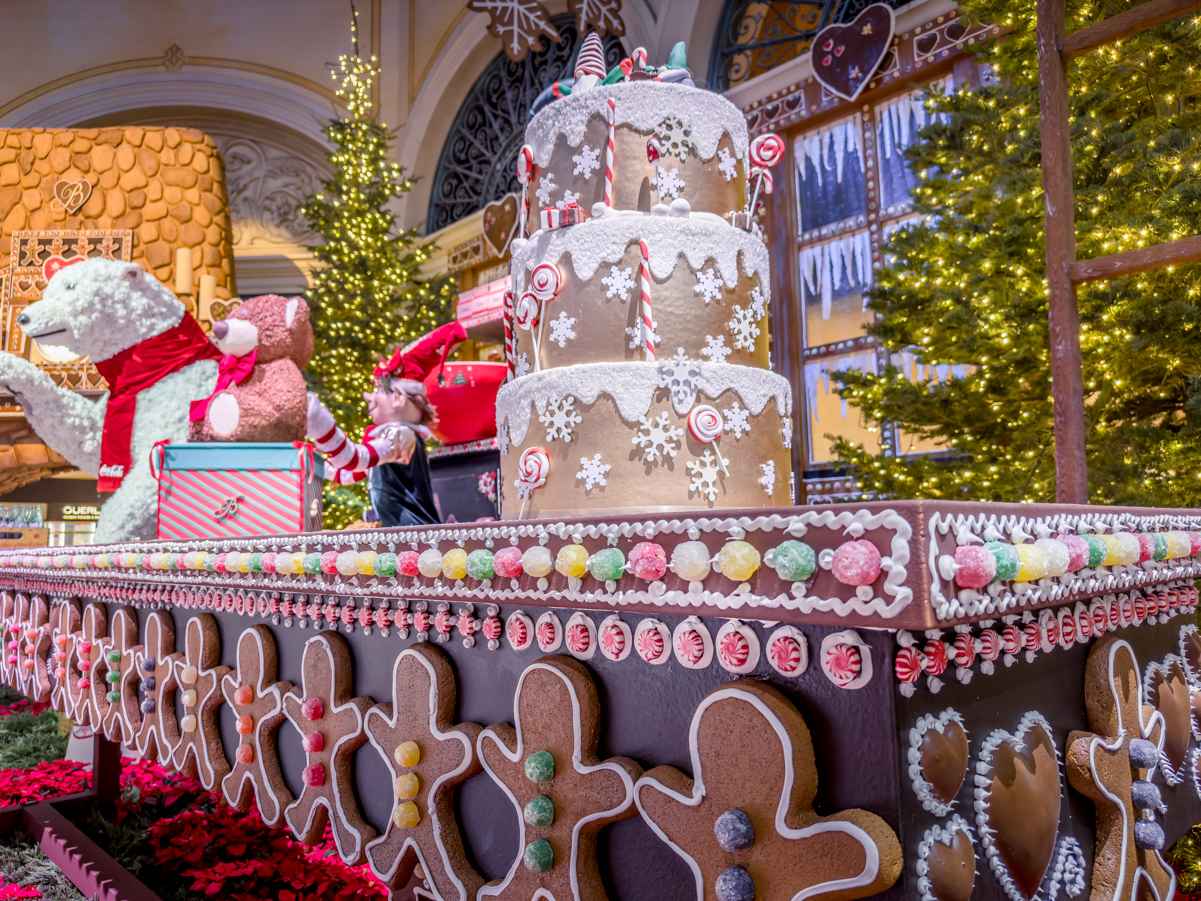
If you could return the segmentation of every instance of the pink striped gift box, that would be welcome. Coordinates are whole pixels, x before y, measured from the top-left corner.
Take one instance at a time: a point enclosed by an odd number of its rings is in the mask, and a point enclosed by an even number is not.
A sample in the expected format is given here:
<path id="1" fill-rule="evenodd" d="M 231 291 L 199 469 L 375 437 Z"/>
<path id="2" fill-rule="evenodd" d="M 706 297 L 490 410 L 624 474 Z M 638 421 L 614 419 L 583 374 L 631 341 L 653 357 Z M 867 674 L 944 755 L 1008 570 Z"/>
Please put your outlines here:
<path id="1" fill-rule="evenodd" d="M 152 451 L 151 469 L 157 480 L 157 538 L 181 540 L 287 534 L 321 529 L 321 475 L 312 446 L 304 443 L 212 443 L 157 444 Z"/>

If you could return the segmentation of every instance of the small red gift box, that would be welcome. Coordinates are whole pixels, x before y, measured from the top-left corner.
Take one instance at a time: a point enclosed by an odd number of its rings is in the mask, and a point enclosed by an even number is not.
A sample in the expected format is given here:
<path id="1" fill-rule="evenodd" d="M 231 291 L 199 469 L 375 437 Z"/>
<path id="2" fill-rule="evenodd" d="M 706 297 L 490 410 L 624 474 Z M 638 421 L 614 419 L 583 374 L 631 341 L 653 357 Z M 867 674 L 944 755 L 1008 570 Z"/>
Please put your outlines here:
<path id="1" fill-rule="evenodd" d="M 321 529 L 322 476 L 312 446 L 305 443 L 194 443 L 172 444 L 160 441 L 151 451 L 151 470 L 157 481 L 157 538 L 179 540 L 297 533 Z"/>

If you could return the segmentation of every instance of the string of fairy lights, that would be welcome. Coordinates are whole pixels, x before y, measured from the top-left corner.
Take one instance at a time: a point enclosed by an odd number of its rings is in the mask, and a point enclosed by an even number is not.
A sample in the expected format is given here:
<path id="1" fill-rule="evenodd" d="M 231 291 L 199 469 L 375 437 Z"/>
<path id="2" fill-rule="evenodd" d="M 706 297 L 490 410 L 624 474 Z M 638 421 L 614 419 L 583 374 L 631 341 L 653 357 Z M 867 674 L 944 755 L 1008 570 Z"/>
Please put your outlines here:
<path id="1" fill-rule="evenodd" d="M 839 461 L 853 468 L 864 491 L 887 496 L 1026 501 L 1053 501 L 1055 485 L 1050 386 L 1034 5 L 991 0 L 964 0 L 960 15 L 1001 24 L 1003 34 L 979 55 L 988 66 L 986 83 L 927 101 L 948 117 L 932 125 L 908 153 L 919 180 L 911 198 L 923 224 L 895 232 L 888 245 L 889 267 L 877 273 L 871 305 L 880 316 L 871 329 L 889 352 L 911 351 L 922 364 L 972 364 L 966 376 L 940 382 L 916 382 L 894 366 L 875 373 L 835 373 L 841 392 L 877 430 L 896 423 L 904 436 L 940 445 L 949 453 L 893 458 L 839 438 L 834 445 Z M 1201 330 L 1201 267 L 1178 267 L 1080 287 L 1079 300 L 1092 502 L 1185 505 L 1201 503 L 1201 361 L 1194 347 Z M 1195 186 L 1201 163 L 1201 123 L 1196 58 L 1201 19 L 1191 19 L 1156 29 L 1076 60 L 1070 75 L 1078 258 L 1087 259 L 1201 233 L 1201 192 Z M 1121 11 L 1122 2 L 1073 4 L 1073 28 Z"/>
<path id="2" fill-rule="evenodd" d="M 380 72 L 377 58 L 358 55 L 358 22 L 352 6 L 352 37 L 356 53 L 341 55 L 331 73 L 344 114 L 327 124 L 324 132 L 333 149 L 329 155 L 331 175 L 301 209 L 309 225 L 324 241 L 313 249 L 319 264 L 311 277 L 308 295 L 315 333 L 315 353 L 309 369 L 317 391 L 346 433 L 358 436 L 369 423 L 363 394 L 373 388 L 372 368 L 396 346 L 406 344 L 445 321 L 450 311 L 454 284 L 448 280 L 421 281 L 418 270 L 430 257 L 431 247 L 421 242 L 416 230 L 399 229 L 390 204 L 413 188 L 413 181 L 391 157 L 392 134 L 376 114 L 372 93 Z M 362 486 L 326 487 L 324 515 L 326 526 L 337 528 L 362 517 L 366 490 Z"/>

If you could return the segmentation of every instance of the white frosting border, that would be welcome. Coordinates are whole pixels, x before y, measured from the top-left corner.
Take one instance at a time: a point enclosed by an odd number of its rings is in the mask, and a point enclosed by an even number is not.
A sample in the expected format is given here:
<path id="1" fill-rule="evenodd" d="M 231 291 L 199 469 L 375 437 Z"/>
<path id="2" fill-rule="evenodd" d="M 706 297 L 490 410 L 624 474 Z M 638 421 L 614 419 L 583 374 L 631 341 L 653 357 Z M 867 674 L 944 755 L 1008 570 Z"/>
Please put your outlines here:
<path id="1" fill-rule="evenodd" d="M 560 136 L 565 136 L 569 145 L 576 148 L 582 143 L 589 121 L 595 116 L 606 119 L 608 99 L 615 99 L 615 124 L 628 126 L 640 132 L 652 133 L 667 117 L 679 118 L 689 126 L 691 139 L 701 159 L 708 160 L 715 155 L 722 136 L 728 134 L 739 158 L 745 158 L 750 147 L 744 114 L 721 94 L 685 85 L 645 80 L 598 86 L 585 92 L 572 94 L 554 101 L 545 107 L 530 121 L 525 134 L 526 141 L 533 149 L 535 163 L 542 167 L 548 163 Z"/>
<path id="2" fill-rule="evenodd" d="M 956 805 L 957 799 L 944 803 L 935 796 L 933 786 L 925 777 L 921 762 L 921 746 L 926 735 L 933 730 L 945 735 L 945 727 L 952 722 L 957 723 L 963 731 L 970 747 L 970 735 L 962 715 L 955 708 L 947 708 L 937 714 L 925 714 L 916 721 L 909 731 L 909 745 L 907 755 L 909 775 L 914 793 L 925 810 L 937 816 L 944 816 L 952 811 Z M 964 782 L 966 780 L 971 758 L 965 762 Z"/>

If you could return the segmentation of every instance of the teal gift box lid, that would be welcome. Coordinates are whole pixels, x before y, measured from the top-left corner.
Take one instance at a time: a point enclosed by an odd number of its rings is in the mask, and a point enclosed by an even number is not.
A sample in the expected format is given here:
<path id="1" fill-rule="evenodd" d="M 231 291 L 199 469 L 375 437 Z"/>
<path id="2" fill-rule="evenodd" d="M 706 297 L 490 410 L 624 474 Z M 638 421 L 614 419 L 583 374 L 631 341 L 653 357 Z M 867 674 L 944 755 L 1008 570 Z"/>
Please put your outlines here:
<path id="1" fill-rule="evenodd" d="M 309 455 L 310 464 L 314 461 L 311 445 L 284 443 L 199 442 L 164 444 L 154 450 L 155 455 L 161 452 L 161 467 L 163 471 L 206 470 L 300 470 L 304 464 L 305 454 Z M 310 473 L 316 470 L 315 464 L 310 466 Z"/>

